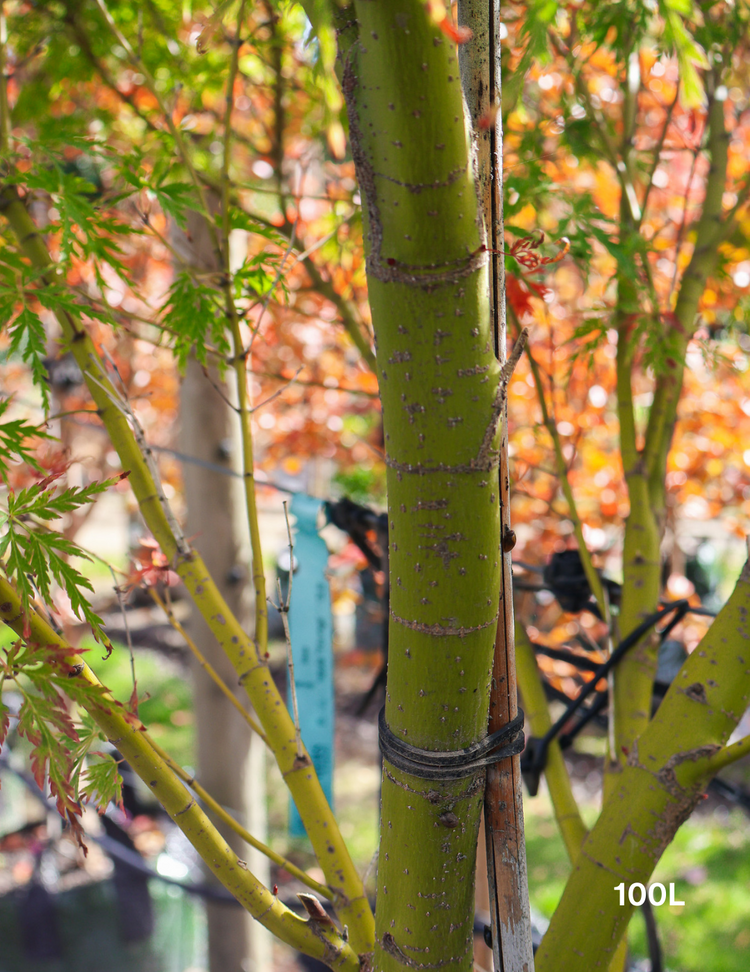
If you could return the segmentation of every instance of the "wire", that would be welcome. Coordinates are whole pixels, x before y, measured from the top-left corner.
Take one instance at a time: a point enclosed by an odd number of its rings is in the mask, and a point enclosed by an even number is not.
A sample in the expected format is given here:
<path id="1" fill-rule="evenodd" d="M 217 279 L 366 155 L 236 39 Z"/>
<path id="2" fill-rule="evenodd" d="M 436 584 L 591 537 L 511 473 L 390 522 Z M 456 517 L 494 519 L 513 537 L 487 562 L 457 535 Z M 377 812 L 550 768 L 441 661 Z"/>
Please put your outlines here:
<path id="1" fill-rule="evenodd" d="M 546 763 L 547 753 L 550 742 L 558 735 L 569 720 L 581 707 L 586 699 L 595 692 L 598 683 L 642 637 L 648 630 L 657 625 L 660 620 L 675 611 L 677 616 L 660 633 L 663 640 L 679 620 L 689 613 L 693 613 L 715 617 L 715 613 L 701 607 L 692 608 L 686 598 L 668 603 L 648 617 L 635 629 L 613 650 L 608 659 L 595 669 L 591 679 L 581 689 L 575 699 L 570 702 L 565 711 L 542 738 L 529 738 L 522 760 L 522 770 L 531 796 L 536 795 L 540 777 Z M 587 723 L 595 714 L 589 709 L 584 717 Z M 571 740 L 580 728 L 577 727 L 566 736 Z M 572 657 L 577 660 L 580 656 L 575 656 L 571 653 Z M 599 710 L 604 706 L 600 703 Z"/>
<path id="2" fill-rule="evenodd" d="M 148 444 L 148 450 L 169 455 L 181 462 L 205 468 L 218 474 L 230 477 L 244 479 L 244 474 L 229 467 L 178 451 L 169 447 Z M 286 487 L 275 481 L 268 478 L 264 472 L 259 471 L 254 474 L 257 481 L 260 485 L 267 486 L 290 495 L 296 495 L 305 491 Z M 69 419 L 71 424 L 94 431 L 105 433 L 105 429 L 99 425 L 74 419 Z"/>
<path id="3" fill-rule="evenodd" d="M 600 663 L 591 660 L 574 652 L 555 649 L 533 642 L 531 643 L 536 653 L 552 658 L 554 660 L 565 662 L 581 670 L 594 672 L 600 667 Z"/>

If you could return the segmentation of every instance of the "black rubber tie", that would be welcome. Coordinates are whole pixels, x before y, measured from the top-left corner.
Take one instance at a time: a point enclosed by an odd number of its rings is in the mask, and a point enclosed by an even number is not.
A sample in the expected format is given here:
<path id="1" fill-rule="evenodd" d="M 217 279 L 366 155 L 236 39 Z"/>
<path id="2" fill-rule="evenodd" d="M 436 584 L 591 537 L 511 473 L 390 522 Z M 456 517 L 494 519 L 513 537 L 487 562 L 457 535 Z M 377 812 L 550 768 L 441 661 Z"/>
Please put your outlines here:
<path id="1" fill-rule="evenodd" d="M 418 778 L 429 780 L 453 780 L 470 776 L 500 760 L 519 754 L 524 750 L 524 714 L 520 709 L 518 715 L 499 730 L 462 750 L 445 752 L 420 749 L 405 742 L 394 734 L 385 721 L 385 706 L 380 712 L 378 721 L 380 750 L 384 758 L 396 768 Z"/>

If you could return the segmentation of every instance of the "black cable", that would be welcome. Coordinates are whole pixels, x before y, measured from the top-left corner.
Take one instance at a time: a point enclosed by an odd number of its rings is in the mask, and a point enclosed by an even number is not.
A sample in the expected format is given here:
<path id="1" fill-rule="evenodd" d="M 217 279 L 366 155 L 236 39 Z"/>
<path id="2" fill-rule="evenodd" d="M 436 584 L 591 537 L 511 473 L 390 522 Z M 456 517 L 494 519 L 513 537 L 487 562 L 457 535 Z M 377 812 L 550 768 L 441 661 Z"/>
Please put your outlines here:
<path id="1" fill-rule="evenodd" d="M 719 612 L 700 606 L 701 607 L 694 607 L 690 606 L 686 613 L 715 618 Z"/>
<path id="2" fill-rule="evenodd" d="M 569 706 L 571 701 L 570 696 L 561 690 L 555 687 L 545 680 L 543 680 L 543 687 L 546 698 L 550 701 L 558 701 L 564 704 L 566 707 Z"/>
<path id="3" fill-rule="evenodd" d="M 544 584 L 554 595 L 564 610 L 573 613 L 587 611 L 597 617 L 601 617 L 599 606 L 592 596 L 592 591 L 584 567 L 579 549 L 571 549 L 553 553 L 543 570 L 542 577 Z M 621 585 L 615 581 L 596 571 L 602 587 L 607 591 L 609 603 L 614 606 L 619 605 L 621 597 Z"/>
<path id="4" fill-rule="evenodd" d="M 601 714 L 605 705 L 598 705 L 596 702 L 583 710 L 586 724 L 593 720 L 599 728 L 606 730 L 608 724 L 607 717 Z M 555 688 L 543 679 L 543 686 L 545 694 L 548 700 L 561 702 L 567 706 L 570 704 L 570 697 L 560 690 Z M 522 758 L 522 768 L 525 769 L 529 758 L 526 751 Z M 578 734 L 577 726 L 570 731 L 569 735 L 574 736 Z M 602 693 L 597 693 L 597 696 L 603 694 L 606 701 L 608 701 L 608 693 L 606 690 Z M 595 705 L 597 707 L 591 712 Z M 533 740 L 534 736 L 529 739 Z"/>
<path id="5" fill-rule="evenodd" d="M 349 535 L 351 539 L 364 555 L 371 566 L 380 571 L 383 567 L 382 555 L 377 553 L 369 541 L 366 533 L 378 530 L 381 518 L 385 517 L 387 525 L 387 514 L 378 514 L 368 507 L 361 506 L 346 497 L 335 502 L 327 501 L 323 504 L 327 520 Z"/>
<path id="6" fill-rule="evenodd" d="M 519 567 L 527 572 L 534 573 L 541 575 L 544 573 L 544 566 L 535 565 L 519 560 L 512 560 L 512 567 Z"/>
<path id="7" fill-rule="evenodd" d="M 596 694 L 596 698 L 592 705 L 587 709 L 582 717 L 570 731 L 560 736 L 559 741 L 560 747 L 563 749 L 569 748 L 575 738 L 587 724 L 596 718 L 607 706 L 609 702 L 609 693 L 607 689 Z"/>
<path id="8" fill-rule="evenodd" d="M 597 651 L 601 650 L 599 645 L 590 638 L 585 638 L 580 634 L 576 634 L 573 639 L 581 648 L 588 652 Z"/>
<path id="9" fill-rule="evenodd" d="M 545 693 L 549 696 L 568 703 L 565 711 L 543 738 L 529 737 L 521 762 L 522 772 L 530 795 L 536 795 L 540 779 L 546 760 L 549 743 L 558 735 L 563 727 L 582 705 L 586 698 L 596 691 L 596 685 L 634 644 L 652 627 L 657 625 L 662 618 L 674 611 L 674 616 L 659 633 L 662 644 L 674 628 L 687 614 L 715 617 L 717 613 L 706 608 L 691 606 L 686 598 L 676 601 L 663 603 L 661 609 L 648 617 L 618 645 L 607 660 L 599 666 L 589 668 L 593 673 L 592 679 L 585 684 L 575 699 L 571 701 L 568 696 L 544 682 Z M 566 749 L 585 725 L 600 714 L 607 704 L 608 692 L 596 692 L 599 696 L 572 730 L 560 737 L 560 745 Z M 537 652 L 585 669 L 586 665 L 580 664 L 581 656 L 532 643 Z M 750 794 L 747 801 L 750 810 Z"/>
<path id="10" fill-rule="evenodd" d="M 708 789 L 713 791 L 717 795 L 736 803 L 750 815 L 750 793 L 738 784 L 722 779 L 718 777 L 714 777 L 709 784 Z"/>
<path id="11" fill-rule="evenodd" d="M 388 519 L 386 513 L 377 513 L 368 507 L 359 505 L 346 497 L 335 502 L 325 501 L 324 508 L 327 520 L 346 533 L 365 556 L 371 568 L 381 571 L 385 574 L 385 583 L 380 601 L 383 609 L 383 624 L 381 634 L 381 647 L 383 654 L 383 661 L 368 690 L 355 710 L 356 717 L 363 715 L 380 688 L 385 685 L 387 674 L 388 644 L 389 596 L 388 560 L 387 552 L 388 544 Z M 380 553 L 372 546 L 367 535 L 371 530 L 375 532 Z"/>
<path id="12" fill-rule="evenodd" d="M 543 585 L 532 583 L 524 580 L 518 579 L 514 576 L 513 581 L 513 586 L 514 590 L 520 590 L 534 592 L 545 591 L 549 589 Z"/>
<path id="13" fill-rule="evenodd" d="M 387 657 L 383 661 L 369 689 L 357 707 L 354 713 L 357 717 L 363 716 L 380 688 L 385 686 L 387 678 Z M 387 624 L 387 618 L 385 623 Z"/>
<path id="14" fill-rule="evenodd" d="M 668 613 L 676 607 L 675 615 L 665 628 L 659 632 L 660 640 L 664 642 L 675 626 L 688 614 L 697 614 L 705 616 L 715 617 L 717 613 L 705 608 L 693 607 L 686 602 L 679 601 L 665 604 L 666 609 L 662 614 Z M 600 666 L 575 653 L 551 648 L 532 642 L 535 652 L 572 665 L 581 669 L 596 672 Z M 545 681 L 545 692 L 553 699 L 565 702 L 568 706 L 572 706 L 569 696 L 551 686 Z M 659 698 L 663 697 L 670 685 L 659 682 L 654 682 L 654 692 Z M 582 727 L 580 723 L 573 732 L 562 738 L 571 738 L 579 732 Z M 596 712 L 601 711 L 607 702 L 597 702 L 596 707 Z M 589 722 L 595 713 L 591 712 L 584 720 Z M 657 619 L 651 623 L 658 623 L 658 617 L 655 613 L 652 617 Z M 606 690 L 602 693 L 606 701 L 607 694 Z M 579 639 L 579 643 L 583 644 L 583 639 Z M 624 647 L 624 641 L 618 648 Z"/>
<path id="15" fill-rule="evenodd" d="M 582 670 L 593 672 L 597 670 L 601 663 L 593 661 L 585 657 L 569 651 L 565 651 L 548 647 L 537 643 L 531 642 L 535 652 L 558 661 L 566 662 Z"/>
<path id="16" fill-rule="evenodd" d="M 608 659 L 596 669 L 591 680 L 584 685 L 575 700 L 571 702 L 566 710 L 541 739 L 532 737 L 528 740 L 522 763 L 522 770 L 531 796 L 536 795 L 541 774 L 545 764 L 548 745 L 559 733 L 561 729 L 596 689 L 597 684 L 641 638 L 645 633 L 667 615 L 688 603 L 686 599 L 673 602 L 648 617 L 635 629 L 613 650 Z"/>
<path id="17" fill-rule="evenodd" d="M 550 683 L 543 679 L 543 687 L 546 698 L 550 701 L 557 701 L 563 703 L 566 707 L 570 705 L 571 700 L 569 695 L 551 685 Z M 586 724 L 595 718 L 598 727 L 606 729 L 607 725 L 607 719 L 600 714 L 604 706 L 599 704 L 595 701 L 591 706 L 584 709 Z M 608 693 L 605 689 L 603 693 L 597 692 L 597 696 L 602 695 L 608 702 Z M 575 728 L 568 735 L 577 735 L 579 729 Z M 590 710 L 596 706 L 595 712 Z M 526 753 L 523 758 L 526 759 Z"/>
<path id="18" fill-rule="evenodd" d="M 686 603 L 680 608 L 676 610 L 674 616 L 665 627 L 659 633 L 661 643 L 665 640 L 677 624 L 679 624 L 690 611 L 690 605 Z"/>
<path id="19" fill-rule="evenodd" d="M 646 897 L 641 907 L 645 925 L 649 956 L 651 965 L 650 972 L 663 972 L 662 952 L 658 934 L 656 919 L 654 912 L 648 897 Z"/>

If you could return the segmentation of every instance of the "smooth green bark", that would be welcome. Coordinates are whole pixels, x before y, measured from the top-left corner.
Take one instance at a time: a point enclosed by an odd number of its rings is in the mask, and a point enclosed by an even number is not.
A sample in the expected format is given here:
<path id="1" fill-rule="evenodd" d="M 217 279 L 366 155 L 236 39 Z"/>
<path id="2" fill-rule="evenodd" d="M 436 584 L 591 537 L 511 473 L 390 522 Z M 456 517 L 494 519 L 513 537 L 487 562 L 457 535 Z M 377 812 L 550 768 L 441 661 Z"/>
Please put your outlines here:
<path id="1" fill-rule="evenodd" d="M 641 472 L 637 471 L 627 478 L 630 510 L 626 523 L 623 550 L 623 581 L 621 606 L 618 620 L 620 639 L 624 638 L 658 608 L 661 578 L 660 533 L 649 499 L 647 480 Z M 610 761 L 623 764 L 632 745 L 647 725 L 650 717 L 652 691 L 657 666 L 658 638 L 652 633 L 646 635 L 627 654 L 618 665 L 615 673 L 613 699 L 615 752 L 610 754 Z"/>
<path id="2" fill-rule="evenodd" d="M 667 351 L 666 373 L 659 378 L 649 416 L 644 455 L 653 505 L 659 514 L 663 513 L 666 464 L 684 377 L 686 350 L 697 328 L 697 312 L 708 278 L 716 269 L 720 244 L 731 228 L 733 220 L 727 219 L 723 211 L 723 198 L 727 178 L 729 134 L 726 130 L 724 100 L 717 97 L 722 78 L 713 76 L 707 79 L 710 85 L 708 119 L 708 151 L 711 161 L 701 215 L 695 228 L 695 243 L 690 261 L 683 275 L 673 314 L 667 325 L 665 338 Z"/>
<path id="3" fill-rule="evenodd" d="M 623 577 L 622 598 L 616 627 L 619 639 L 624 638 L 657 608 L 660 589 L 660 531 L 651 505 L 644 461 L 637 444 L 632 387 L 632 371 L 636 350 L 631 336 L 639 309 L 636 285 L 624 272 L 617 277 L 618 285 L 616 319 L 618 335 L 617 362 L 617 392 L 621 455 L 630 508 L 625 524 L 623 548 Z M 611 682 L 612 693 L 610 750 L 608 754 L 605 793 L 609 794 L 612 783 L 609 776 L 622 768 L 631 745 L 647 725 L 650 715 L 652 688 L 656 670 L 657 641 L 648 633 L 621 661 Z M 620 213 L 622 233 L 634 233 L 633 221 L 623 196 Z"/>
<path id="4" fill-rule="evenodd" d="M 620 638 L 627 636 L 644 618 L 656 609 L 661 585 L 661 544 L 664 528 L 666 493 L 666 468 L 684 375 L 686 351 L 696 329 L 698 306 L 709 276 L 716 267 L 719 245 L 726 232 L 722 200 L 726 182 L 728 158 L 728 134 L 725 127 L 724 104 L 712 94 L 708 114 L 708 150 L 711 162 L 701 217 L 695 228 L 695 244 L 691 260 L 683 276 L 673 314 L 666 316 L 664 373 L 658 378 L 642 451 L 636 449 L 632 402 L 631 369 L 634 350 L 630 336 L 638 306 L 633 282 L 621 276 L 618 280 L 618 399 L 623 463 L 631 509 L 626 524 L 623 557 L 624 582 L 619 627 Z M 657 665 L 658 641 L 653 635 L 645 637 L 618 665 L 614 689 L 615 751 L 612 755 L 621 765 L 649 721 L 653 683 Z M 631 222 L 623 211 L 621 221 L 623 231 L 629 230 Z"/>
<path id="5" fill-rule="evenodd" d="M 553 739 L 549 745 L 544 773 L 553 806 L 555 817 L 571 862 L 575 863 L 587 832 L 572 790 L 571 782 L 558 739 Z M 522 696 L 527 726 L 534 737 L 542 738 L 551 727 L 552 723 L 547 701 L 532 644 L 523 625 L 516 623 L 516 662 L 519 688 Z"/>

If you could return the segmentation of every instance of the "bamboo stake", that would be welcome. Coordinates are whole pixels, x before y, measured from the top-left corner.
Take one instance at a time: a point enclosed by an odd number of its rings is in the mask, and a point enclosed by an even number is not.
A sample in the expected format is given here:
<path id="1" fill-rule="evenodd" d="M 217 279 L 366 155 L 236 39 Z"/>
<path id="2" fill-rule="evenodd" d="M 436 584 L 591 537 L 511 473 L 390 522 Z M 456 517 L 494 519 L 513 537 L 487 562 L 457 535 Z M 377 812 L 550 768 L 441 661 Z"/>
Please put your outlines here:
<path id="1" fill-rule="evenodd" d="M 464 94 L 472 116 L 476 155 L 475 168 L 487 237 L 486 245 L 491 254 L 490 301 L 495 338 L 495 353 L 502 364 L 506 359 L 506 342 L 503 221 L 502 214 L 502 137 L 500 99 L 499 1 L 484 3 L 479 0 L 460 0 L 458 7 L 459 24 L 471 27 L 474 37 L 459 50 Z M 494 965 L 498 972 L 532 972 L 534 967 L 526 870 L 520 756 L 515 756 L 488 767 L 484 806 Z M 503 402 L 499 466 L 501 590 L 490 699 L 489 732 L 496 731 L 517 715 L 517 690 L 514 651 L 511 552 L 514 537 L 510 525 L 506 408 Z"/>

